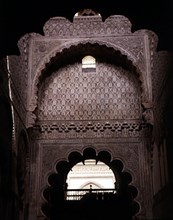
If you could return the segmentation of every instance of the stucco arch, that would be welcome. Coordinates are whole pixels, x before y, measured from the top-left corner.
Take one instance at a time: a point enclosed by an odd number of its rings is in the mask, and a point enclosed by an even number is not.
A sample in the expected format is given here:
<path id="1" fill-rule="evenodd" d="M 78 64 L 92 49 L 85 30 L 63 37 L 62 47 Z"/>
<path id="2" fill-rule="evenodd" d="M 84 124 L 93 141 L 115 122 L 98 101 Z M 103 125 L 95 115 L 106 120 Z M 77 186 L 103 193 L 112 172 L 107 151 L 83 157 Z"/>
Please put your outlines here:
<path id="1" fill-rule="evenodd" d="M 98 159 L 106 165 L 108 165 L 111 169 L 116 170 L 116 171 L 120 177 L 120 185 L 121 183 L 124 188 L 125 184 L 128 189 L 133 194 L 132 199 L 139 207 L 138 211 L 134 214 L 136 214 L 139 212 L 140 208 L 140 202 L 139 202 L 137 197 L 138 191 L 137 187 L 132 184 L 131 183 L 131 178 L 133 178 L 130 172 L 124 171 L 126 170 L 125 165 L 120 159 L 111 159 L 111 155 L 109 152 L 105 151 L 101 151 L 97 152 L 94 148 L 90 147 L 86 147 L 80 154 L 81 154 L 81 162 L 86 158 L 94 159 Z M 50 175 L 50 172 L 47 177 L 49 184 L 49 186 L 43 188 L 42 193 L 42 197 L 41 195 L 42 200 L 40 206 L 41 204 L 41 213 L 45 216 L 49 216 L 50 212 L 49 207 L 49 199 L 48 199 L 52 189 L 57 186 L 56 185 L 57 181 L 59 182 L 62 175 L 63 173 L 63 175 L 69 172 L 73 165 L 73 160 L 76 158 L 72 158 L 74 159 L 70 161 L 64 160 L 59 161 L 56 165 L 56 172 L 55 172 Z M 99 153 L 101 153 L 105 154 L 106 156 L 103 161 L 99 156 Z M 73 153 L 75 152 L 70 152 Z"/>
<path id="2" fill-rule="evenodd" d="M 142 102 L 146 102 L 148 92 L 146 87 L 145 86 L 145 79 L 144 74 L 140 68 L 140 67 L 137 60 L 133 54 L 128 51 L 124 48 L 109 42 L 103 40 L 91 39 L 87 39 L 81 40 L 75 40 L 64 43 L 60 46 L 56 47 L 45 56 L 44 56 L 39 64 L 36 69 L 35 74 L 32 85 L 31 94 L 29 102 L 29 111 L 33 114 L 35 115 L 34 112 L 37 107 L 38 93 L 40 83 L 41 85 L 41 80 L 44 72 L 46 72 L 48 67 L 52 65 L 55 59 L 58 63 L 58 61 L 56 57 L 64 56 L 63 55 L 66 51 L 71 52 L 75 50 L 81 45 L 84 47 L 88 44 L 95 45 L 97 45 L 99 50 L 99 47 L 103 47 L 114 52 L 118 58 L 124 62 L 126 62 L 126 64 L 131 71 L 135 72 L 137 76 L 139 79 L 141 86 L 141 96 Z M 36 116 L 31 116 L 34 120 L 33 125 L 35 122 Z M 116 61 L 116 56 L 115 59 Z"/>

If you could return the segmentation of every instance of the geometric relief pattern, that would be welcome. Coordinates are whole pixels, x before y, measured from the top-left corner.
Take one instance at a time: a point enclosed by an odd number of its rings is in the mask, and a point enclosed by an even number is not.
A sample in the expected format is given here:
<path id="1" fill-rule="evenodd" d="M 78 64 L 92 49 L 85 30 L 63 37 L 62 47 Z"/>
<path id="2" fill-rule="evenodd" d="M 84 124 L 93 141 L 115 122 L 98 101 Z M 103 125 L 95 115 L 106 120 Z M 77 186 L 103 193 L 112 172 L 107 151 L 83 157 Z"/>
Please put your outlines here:
<path id="1" fill-rule="evenodd" d="M 74 63 L 74 64 L 65 66 L 53 73 L 43 81 L 38 94 L 39 101 L 38 104 L 38 120 L 99 120 L 132 119 L 139 119 L 141 115 L 140 94 L 141 94 L 139 82 L 135 75 L 129 71 L 115 65 L 104 63 L 96 63 L 96 71 L 82 71 L 82 67 L 80 63 Z"/>

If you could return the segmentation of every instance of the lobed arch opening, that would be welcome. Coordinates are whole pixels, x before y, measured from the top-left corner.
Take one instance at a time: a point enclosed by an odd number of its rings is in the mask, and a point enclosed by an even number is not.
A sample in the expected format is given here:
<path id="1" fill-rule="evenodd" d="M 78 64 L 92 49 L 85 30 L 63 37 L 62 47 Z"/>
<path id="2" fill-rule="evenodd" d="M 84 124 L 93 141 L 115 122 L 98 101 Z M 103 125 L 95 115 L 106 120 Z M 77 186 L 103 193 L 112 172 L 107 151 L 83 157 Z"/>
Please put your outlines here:
<path id="1" fill-rule="evenodd" d="M 77 163 L 82 162 L 84 165 L 86 160 L 94 159 L 98 164 L 98 160 L 102 162 L 110 168 L 116 177 L 116 186 L 117 193 L 116 197 L 111 197 L 114 206 L 122 204 L 122 206 L 127 205 L 126 209 L 127 208 L 131 217 L 135 215 L 140 211 L 140 207 L 139 203 L 135 200 L 138 195 L 138 191 L 136 187 L 131 184 L 132 180 L 132 176 L 129 172 L 125 171 L 124 163 L 119 159 L 112 159 L 110 153 L 106 151 L 101 151 L 97 153 L 94 148 L 88 147 L 83 150 L 82 154 L 76 151 L 71 152 L 68 157 L 68 160 L 59 161 L 56 165 L 56 171 L 48 176 L 48 180 L 49 186 L 43 190 L 43 195 L 44 201 L 41 207 L 42 213 L 47 217 L 51 219 L 55 219 L 51 215 L 56 216 L 55 212 L 59 212 L 60 215 L 60 209 L 64 209 L 66 192 L 63 188 L 66 186 L 67 176 L 70 171 Z M 78 202 L 84 201 L 84 197 Z M 51 209 L 50 207 L 54 207 L 56 209 Z M 68 210 L 65 211 L 68 212 Z"/>

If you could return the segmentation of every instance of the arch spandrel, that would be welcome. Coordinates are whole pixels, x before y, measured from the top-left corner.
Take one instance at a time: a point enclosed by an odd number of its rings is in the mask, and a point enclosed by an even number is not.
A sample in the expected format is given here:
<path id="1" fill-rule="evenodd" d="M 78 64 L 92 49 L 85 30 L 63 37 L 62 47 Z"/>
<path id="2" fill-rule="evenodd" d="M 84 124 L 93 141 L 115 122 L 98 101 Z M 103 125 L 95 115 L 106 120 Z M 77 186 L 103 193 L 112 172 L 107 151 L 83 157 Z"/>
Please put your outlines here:
<path id="1" fill-rule="evenodd" d="M 114 174 L 113 174 L 116 179 L 117 183 L 117 189 L 121 188 L 121 185 L 125 186 L 127 185 L 129 190 L 130 188 L 135 189 L 136 195 L 132 198 L 141 205 L 142 201 L 138 184 L 140 184 L 136 180 L 140 178 L 136 178 L 137 172 L 134 173 L 132 170 L 127 168 L 128 166 L 124 161 L 124 160 L 118 157 L 112 158 L 112 156 L 111 151 L 104 151 L 100 150 L 98 151 L 93 148 L 89 147 L 90 148 L 85 148 L 80 150 L 79 154 L 81 155 L 81 159 L 80 162 L 84 161 L 86 156 L 89 159 L 94 159 L 96 160 L 96 162 L 99 157 L 99 153 L 105 153 L 111 156 L 104 161 L 103 161 L 99 159 L 99 161 L 103 163 L 104 165 L 109 167 L 110 169 Z M 40 213 L 45 216 L 45 214 L 42 208 L 42 204 L 48 203 L 47 197 L 47 193 L 46 192 L 50 189 L 50 185 L 51 187 L 55 187 L 60 172 L 61 173 L 65 173 L 65 177 L 67 175 L 72 168 L 74 164 L 73 161 L 70 161 L 66 158 L 62 159 L 59 159 L 55 161 L 54 162 L 54 166 L 53 170 L 49 170 L 49 172 L 44 173 L 44 177 L 45 181 L 40 181 L 41 184 L 42 182 L 42 187 L 40 188 L 41 196 L 39 200 L 39 205 L 41 209 L 39 209 Z M 89 152 L 91 151 L 86 152 L 86 155 L 84 155 L 84 151 L 88 149 L 91 150 L 91 149 L 96 153 L 93 155 Z M 136 214 L 140 214 L 141 211 L 140 208 Z M 119 164 L 123 166 L 122 167 L 117 165 Z M 67 179 L 64 179 L 64 181 L 66 182 Z M 74 151 L 70 152 L 73 153 Z"/>

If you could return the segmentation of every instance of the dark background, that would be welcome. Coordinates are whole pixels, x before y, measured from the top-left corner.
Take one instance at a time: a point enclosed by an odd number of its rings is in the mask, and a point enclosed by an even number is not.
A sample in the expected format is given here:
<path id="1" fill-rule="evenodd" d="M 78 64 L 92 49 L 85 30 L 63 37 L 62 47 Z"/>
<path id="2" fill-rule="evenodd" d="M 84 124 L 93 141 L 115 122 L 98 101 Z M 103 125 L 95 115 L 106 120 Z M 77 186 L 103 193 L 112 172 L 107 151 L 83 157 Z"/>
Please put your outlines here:
<path id="1" fill-rule="evenodd" d="M 111 15 L 124 15 L 132 22 L 132 32 L 141 29 L 148 29 L 154 31 L 159 38 L 158 46 L 157 50 L 164 50 L 173 51 L 173 0 L 140 0 L 136 1 L 132 0 L 101 0 L 103 1 L 95 0 L 60 0 L 62 1 L 44 0 L 41 1 L 37 0 L 26 1 L 14 0 L 1 0 L 0 15 L 0 58 L 1 58 L 7 55 L 15 54 L 19 54 L 17 43 L 18 41 L 24 34 L 33 32 L 43 34 L 43 27 L 46 21 L 55 16 L 63 16 L 72 21 L 75 13 L 85 8 L 90 8 L 101 14 L 103 20 L 104 20 Z"/>

